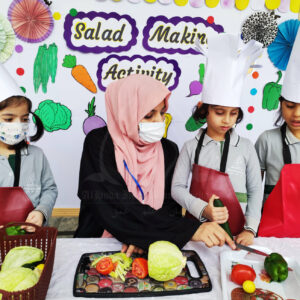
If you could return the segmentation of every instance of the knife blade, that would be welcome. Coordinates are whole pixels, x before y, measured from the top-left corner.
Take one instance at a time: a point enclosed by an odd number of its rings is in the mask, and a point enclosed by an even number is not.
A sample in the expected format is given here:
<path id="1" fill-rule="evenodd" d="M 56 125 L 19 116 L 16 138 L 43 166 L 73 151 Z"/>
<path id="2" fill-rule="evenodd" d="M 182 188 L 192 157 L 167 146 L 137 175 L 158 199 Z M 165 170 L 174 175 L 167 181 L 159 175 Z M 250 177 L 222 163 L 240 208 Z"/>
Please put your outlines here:
<path id="1" fill-rule="evenodd" d="M 267 256 L 268 256 L 270 255 L 266 253 L 261 251 L 247 246 L 237 243 L 235 243 L 236 247 L 243 250 L 253 253 L 260 255 Z"/>
<path id="2" fill-rule="evenodd" d="M 261 251 L 247 246 L 237 243 L 235 243 L 236 247 L 243 250 L 253 253 L 267 257 L 268 256 L 270 255 L 266 253 Z M 293 271 L 293 269 L 289 267 L 288 268 L 289 271 Z"/>

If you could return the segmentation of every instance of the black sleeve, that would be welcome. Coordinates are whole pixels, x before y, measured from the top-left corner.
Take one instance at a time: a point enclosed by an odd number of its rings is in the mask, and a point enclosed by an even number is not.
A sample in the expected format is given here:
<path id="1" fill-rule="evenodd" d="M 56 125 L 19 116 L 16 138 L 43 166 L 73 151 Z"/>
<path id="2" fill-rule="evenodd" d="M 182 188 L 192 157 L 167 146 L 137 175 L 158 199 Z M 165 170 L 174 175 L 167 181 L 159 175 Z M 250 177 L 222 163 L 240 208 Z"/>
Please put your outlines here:
<path id="1" fill-rule="evenodd" d="M 168 142 L 164 140 L 163 147 L 165 152 L 167 147 L 173 154 L 175 160 L 172 164 L 166 166 L 166 181 L 165 200 L 161 209 L 155 210 L 150 207 L 139 202 L 127 189 L 126 183 L 118 172 L 115 160 L 113 144 L 106 127 L 90 132 L 86 138 L 83 151 L 80 170 L 78 195 L 81 200 L 81 208 L 78 228 L 75 236 L 80 237 L 101 236 L 104 228 L 120 241 L 127 244 L 132 244 L 146 250 L 151 243 L 158 240 L 167 240 L 175 244 L 181 248 L 189 241 L 201 223 L 196 220 L 187 219 L 178 216 L 178 205 L 171 199 L 170 192 L 171 179 L 178 153 L 177 147 L 168 147 Z M 171 153 L 164 153 L 167 158 L 172 157 Z M 164 161 L 168 164 L 168 159 Z"/>

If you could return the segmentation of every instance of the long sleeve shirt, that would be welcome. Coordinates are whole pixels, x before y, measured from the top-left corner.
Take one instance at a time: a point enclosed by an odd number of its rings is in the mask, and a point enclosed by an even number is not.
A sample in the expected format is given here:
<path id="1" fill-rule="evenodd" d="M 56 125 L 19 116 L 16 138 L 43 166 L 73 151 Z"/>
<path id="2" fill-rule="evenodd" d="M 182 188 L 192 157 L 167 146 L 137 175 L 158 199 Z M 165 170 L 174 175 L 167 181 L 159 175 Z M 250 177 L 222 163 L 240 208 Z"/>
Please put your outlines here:
<path id="1" fill-rule="evenodd" d="M 160 209 L 155 210 L 149 206 L 142 203 L 137 199 L 128 190 L 125 182 L 119 172 L 116 165 L 114 148 L 112 140 L 106 126 L 92 131 L 87 135 L 84 145 L 81 162 L 78 195 L 81 200 L 81 204 L 78 228 L 74 237 L 100 237 L 105 229 L 121 242 L 128 244 L 132 244 L 146 250 L 150 244 L 158 240 L 166 240 L 175 244 L 180 248 L 184 246 L 191 238 L 201 224 L 199 221 L 181 217 L 181 208 L 171 197 L 171 182 L 176 160 L 178 156 L 178 148 L 174 143 L 165 139 L 161 141 L 163 147 L 165 164 L 165 192 L 163 205 Z"/>
<path id="2" fill-rule="evenodd" d="M 240 203 L 245 212 L 246 220 L 245 229 L 249 229 L 256 233 L 260 221 L 263 196 L 259 163 L 253 144 L 248 140 L 237 135 L 234 129 L 232 129 L 229 148 L 226 170 L 228 174 L 234 190 Z M 180 153 L 174 173 L 172 185 L 172 197 L 189 212 L 198 219 L 201 219 L 203 211 L 207 205 L 207 202 L 190 194 L 189 189 L 189 180 L 194 163 L 195 153 L 199 139 L 203 129 L 201 129 L 195 138 L 185 143 Z M 203 143 L 198 162 L 199 165 L 219 171 L 222 154 L 223 142 L 215 141 L 206 134 Z"/>
<path id="3" fill-rule="evenodd" d="M 21 150 L 21 158 L 20 177 L 19 186 L 23 188 L 28 197 L 31 201 L 36 210 L 41 211 L 45 218 L 44 226 L 47 224 L 52 213 L 53 208 L 55 204 L 58 192 L 56 184 L 47 159 L 43 152 L 38 146 L 28 145 L 28 147 Z M 12 187 L 14 184 L 14 171 L 9 162 L 7 157 L 0 155 L 0 187 Z"/>

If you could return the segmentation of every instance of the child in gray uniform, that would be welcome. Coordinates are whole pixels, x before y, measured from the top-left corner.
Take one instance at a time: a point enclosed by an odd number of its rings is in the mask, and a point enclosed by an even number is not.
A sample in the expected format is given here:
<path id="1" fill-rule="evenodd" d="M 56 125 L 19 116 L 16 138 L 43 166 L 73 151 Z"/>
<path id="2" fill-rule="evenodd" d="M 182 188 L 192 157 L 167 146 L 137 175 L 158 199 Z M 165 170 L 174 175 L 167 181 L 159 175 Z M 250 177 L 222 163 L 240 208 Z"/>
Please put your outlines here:
<path id="1" fill-rule="evenodd" d="M 283 146 L 282 137 L 282 131 L 281 126 L 264 132 L 260 135 L 255 145 L 256 150 L 259 158 L 262 175 L 262 179 L 265 175 L 264 203 L 279 179 L 281 170 L 285 164 L 282 150 Z M 286 131 L 285 142 L 287 143 L 291 156 L 291 162 L 295 164 L 300 164 L 300 103 L 287 100 L 281 96 L 280 99 L 280 105 L 279 116 L 274 125 L 278 126 L 283 123 L 285 124 L 281 125 L 286 127 Z"/>
<path id="2" fill-rule="evenodd" d="M 261 45 L 253 41 L 249 42 L 238 55 L 238 38 L 228 34 L 219 34 L 216 38 L 209 38 L 207 60 L 202 96 L 203 104 L 197 107 L 193 114 L 195 121 L 206 118 L 207 128 L 201 129 L 195 138 L 185 143 L 180 153 L 172 180 L 172 197 L 193 216 L 198 219 L 216 222 L 220 224 L 225 223 L 228 219 L 237 217 L 228 214 L 227 208 L 214 207 L 214 200 L 219 197 L 222 201 L 222 195 L 214 195 L 214 188 L 208 189 L 205 184 L 201 187 L 210 198 L 208 202 L 191 194 L 189 188 L 189 178 L 193 170 L 193 177 L 195 176 L 194 169 L 195 165 L 206 168 L 219 171 L 215 175 L 228 173 L 232 192 L 243 219 L 243 212 L 240 207 L 239 202 L 245 211 L 246 223 L 242 224 L 236 238 L 237 242 L 246 245 L 252 244 L 260 222 L 262 201 L 262 191 L 259 162 L 253 145 L 248 139 L 240 137 L 236 132 L 233 127 L 242 120 L 243 114 L 240 104 L 243 80 L 251 63 L 260 55 Z M 227 153 L 226 169 L 222 171 L 222 164 L 225 148 Z M 229 70 L 228 75 L 224 77 L 223 69 Z M 224 184 L 223 199 L 227 195 Z M 201 150 L 200 154 L 195 150 L 199 147 L 200 143 Z M 229 145 L 226 149 L 226 140 L 229 140 Z M 247 54 L 244 57 L 244 50 Z"/>
<path id="3" fill-rule="evenodd" d="M 1 84 L 0 97 L 0 187 L 22 187 L 32 204 L 32 210 L 27 216 L 26 222 L 32 223 L 39 226 L 47 224 L 57 197 L 57 188 L 48 162 L 42 150 L 36 146 L 28 145 L 26 141 L 29 125 L 29 114 L 31 113 L 35 118 L 37 131 L 35 135 L 30 137 L 30 141 L 36 141 L 40 139 L 43 134 L 44 130 L 42 122 L 35 114 L 31 112 L 32 103 L 29 99 L 25 97 L 20 89 L 1 64 L 0 66 L 0 80 Z M 26 231 L 34 231 L 34 227 L 26 227 Z M 15 221 L 13 214 L 10 221 Z M 15 207 L 19 209 L 23 209 L 23 207 Z M 16 208 L 12 207 L 9 211 Z M 0 224 L 1 226 L 6 224 Z"/>

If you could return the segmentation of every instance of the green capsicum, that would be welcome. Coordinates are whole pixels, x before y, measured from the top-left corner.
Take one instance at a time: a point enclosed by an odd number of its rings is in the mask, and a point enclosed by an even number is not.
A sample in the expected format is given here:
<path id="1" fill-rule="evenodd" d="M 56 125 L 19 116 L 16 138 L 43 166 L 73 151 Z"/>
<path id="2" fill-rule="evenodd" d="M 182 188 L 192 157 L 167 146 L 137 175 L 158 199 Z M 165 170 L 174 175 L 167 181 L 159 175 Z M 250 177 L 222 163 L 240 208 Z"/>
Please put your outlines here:
<path id="1" fill-rule="evenodd" d="M 6 229 L 6 234 L 10 236 L 17 235 L 22 235 L 26 234 L 26 231 L 19 226 L 12 226 L 7 228 Z"/>
<path id="2" fill-rule="evenodd" d="M 271 278 L 272 281 L 281 282 L 285 280 L 288 276 L 288 265 L 284 258 L 279 254 L 277 253 L 271 253 L 270 255 L 265 258 L 264 264 L 264 268 Z"/>

